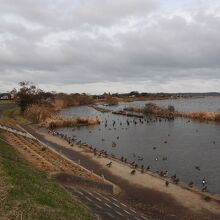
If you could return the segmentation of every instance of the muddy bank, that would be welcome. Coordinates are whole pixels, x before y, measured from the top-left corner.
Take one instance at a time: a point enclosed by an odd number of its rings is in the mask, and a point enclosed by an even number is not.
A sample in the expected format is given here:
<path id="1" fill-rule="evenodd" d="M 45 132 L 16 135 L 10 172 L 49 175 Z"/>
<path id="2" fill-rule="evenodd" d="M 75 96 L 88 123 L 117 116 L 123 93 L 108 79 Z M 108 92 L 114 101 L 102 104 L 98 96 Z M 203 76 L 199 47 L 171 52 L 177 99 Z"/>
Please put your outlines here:
<path id="1" fill-rule="evenodd" d="M 163 180 L 161 181 L 156 178 L 146 174 L 142 175 L 140 173 L 132 177 L 131 177 L 128 166 L 121 165 L 113 161 L 113 165 L 110 169 L 105 166 L 106 163 L 110 161 L 109 158 L 100 158 L 94 157 L 88 149 L 82 148 L 78 148 L 77 146 L 71 147 L 64 141 L 57 137 L 51 136 L 41 130 L 38 134 L 32 130 L 34 134 L 58 151 L 62 151 L 66 156 L 72 160 L 76 161 L 80 160 L 81 165 L 91 170 L 92 169 L 96 174 L 105 176 L 105 178 L 118 185 L 123 189 L 122 193 L 117 196 L 122 199 L 133 207 L 145 213 L 149 216 L 154 217 L 154 219 L 164 219 L 168 220 L 177 219 L 202 219 L 219 220 L 220 214 L 218 211 L 220 204 L 215 202 L 210 197 L 210 201 L 205 201 L 206 194 L 191 192 L 189 190 L 181 189 L 177 186 L 172 185 L 166 188 Z M 177 194 L 178 198 L 174 196 L 173 193 Z"/>

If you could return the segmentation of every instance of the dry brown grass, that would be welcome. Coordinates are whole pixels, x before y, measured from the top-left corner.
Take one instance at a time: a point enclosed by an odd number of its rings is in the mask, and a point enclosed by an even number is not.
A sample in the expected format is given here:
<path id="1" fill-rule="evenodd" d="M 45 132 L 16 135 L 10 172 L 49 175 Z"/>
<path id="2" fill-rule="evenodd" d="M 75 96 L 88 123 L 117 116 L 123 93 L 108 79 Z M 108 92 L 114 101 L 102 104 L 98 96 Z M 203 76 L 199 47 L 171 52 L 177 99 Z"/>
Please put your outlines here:
<path id="1" fill-rule="evenodd" d="M 189 118 L 194 120 L 205 121 L 220 121 L 220 113 L 216 112 L 190 112 L 186 113 L 182 112 L 183 113 L 176 113 L 176 116 L 179 116 Z"/>
<path id="2" fill-rule="evenodd" d="M 149 103 L 144 107 L 146 108 L 136 107 L 131 107 L 123 109 L 126 111 L 130 111 L 134 112 L 143 113 L 152 114 L 158 117 L 170 118 L 177 117 L 182 117 L 189 118 L 193 120 L 206 121 L 216 121 L 220 122 L 220 112 L 178 112 L 171 106 L 170 106 L 167 108 L 162 108 L 153 103 Z"/>
<path id="3" fill-rule="evenodd" d="M 89 105 L 94 103 L 94 99 L 90 96 L 86 95 L 73 94 L 71 95 L 63 94 L 58 96 L 57 96 L 54 101 L 53 105 L 55 110 L 61 110 L 61 109 L 73 106 Z"/>
<path id="4" fill-rule="evenodd" d="M 67 160 L 57 153 L 41 145 L 39 142 L 22 137 L 11 133 L 3 133 L 4 138 L 21 154 L 23 158 L 39 169 L 50 173 L 59 172 L 65 172 L 72 175 L 81 177 L 99 182 L 103 182 L 101 178 L 98 178 L 90 173 L 90 172 L 84 169 L 76 164 L 71 162 Z"/>
<path id="5" fill-rule="evenodd" d="M 153 103 L 149 103 L 144 107 L 131 107 L 123 109 L 126 111 L 130 111 L 139 113 L 152 114 L 158 117 L 169 118 L 173 118 L 174 116 L 174 112 L 172 111 L 168 108 L 166 109 L 167 108 L 162 108 L 158 106 Z"/>
<path id="6" fill-rule="evenodd" d="M 106 103 L 111 106 L 116 105 L 118 105 L 119 101 L 118 102 L 118 98 L 110 96 L 107 96 L 106 99 Z"/>
<path id="7" fill-rule="evenodd" d="M 52 129 L 57 128 L 65 127 L 82 126 L 95 125 L 100 123 L 101 122 L 99 118 L 95 117 L 81 118 L 77 118 L 67 119 L 60 117 L 51 117 L 53 118 L 48 118 L 43 122 L 39 124 L 43 127 Z"/>
<path id="8" fill-rule="evenodd" d="M 25 113 L 25 116 L 31 120 L 32 121 L 36 123 L 38 123 L 44 121 L 48 118 L 54 117 L 53 116 L 55 113 L 55 111 L 53 107 L 49 105 L 39 105 L 35 104 L 29 107 L 28 108 Z"/>
<path id="9" fill-rule="evenodd" d="M 57 115 L 55 110 L 53 106 L 47 105 L 39 105 L 35 104 L 31 106 L 30 106 L 25 113 L 25 116 L 32 121 L 40 124 L 40 126 L 48 128 L 54 128 L 67 127 L 80 126 L 95 125 L 100 123 L 101 122 L 99 118 L 97 117 L 91 117 L 83 118 L 85 117 L 79 118 L 64 118 L 60 116 Z"/>
<path id="10" fill-rule="evenodd" d="M 6 126 L 10 128 L 15 129 L 19 131 L 23 131 L 24 130 L 20 127 L 19 123 L 18 125 L 17 123 L 14 119 L 6 118 L 0 118 L 0 124 L 4 126 Z"/>

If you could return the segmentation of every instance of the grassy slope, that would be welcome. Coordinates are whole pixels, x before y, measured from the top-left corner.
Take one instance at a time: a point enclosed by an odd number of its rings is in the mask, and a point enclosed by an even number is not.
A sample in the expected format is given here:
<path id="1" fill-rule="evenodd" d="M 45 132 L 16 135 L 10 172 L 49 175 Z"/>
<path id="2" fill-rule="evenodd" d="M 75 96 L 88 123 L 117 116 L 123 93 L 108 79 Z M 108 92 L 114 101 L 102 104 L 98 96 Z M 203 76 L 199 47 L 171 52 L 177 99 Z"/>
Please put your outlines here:
<path id="1" fill-rule="evenodd" d="M 84 207 L 72 199 L 70 195 L 63 190 L 54 180 L 48 179 L 46 174 L 35 169 L 28 164 L 23 160 L 22 160 L 14 149 L 0 140 L 0 220 L 9 219 L 17 220 L 15 219 L 36 220 L 34 219 L 44 220 L 67 220 L 74 219 L 78 220 L 83 219 L 93 219 L 93 218 Z"/>
<path id="2" fill-rule="evenodd" d="M 20 111 L 20 109 L 18 105 L 14 102 L 12 101 L 8 101 L 0 100 L 0 116 L 8 118 L 12 118 L 16 120 L 18 123 L 23 125 L 31 123 L 29 122 L 31 121 L 29 121 L 25 118 L 23 116 Z"/>

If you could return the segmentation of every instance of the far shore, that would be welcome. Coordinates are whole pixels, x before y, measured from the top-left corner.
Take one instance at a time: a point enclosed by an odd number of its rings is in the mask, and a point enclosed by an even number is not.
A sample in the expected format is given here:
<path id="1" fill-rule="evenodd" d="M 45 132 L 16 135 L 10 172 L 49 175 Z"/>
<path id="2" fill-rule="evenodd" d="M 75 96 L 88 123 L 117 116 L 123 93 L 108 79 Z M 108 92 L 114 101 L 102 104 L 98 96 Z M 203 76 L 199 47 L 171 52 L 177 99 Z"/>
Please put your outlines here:
<path id="1" fill-rule="evenodd" d="M 186 210 L 193 215 L 201 217 L 214 216 L 214 217 L 209 219 L 220 219 L 220 200 L 219 196 L 208 193 L 202 192 L 195 187 L 191 188 L 184 183 L 174 184 L 170 178 L 161 178 L 158 174 L 148 171 L 143 174 L 138 169 L 134 175 L 130 175 L 131 169 L 129 164 L 123 163 L 119 160 L 108 157 L 109 158 L 95 156 L 88 148 L 80 146 L 76 144 L 71 146 L 64 140 L 56 136 L 49 134 L 46 129 L 39 129 L 34 126 L 31 127 L 32 132 L 44 139 L 44 141 L 48 142 L 55 146 L 56 150 L 62 151 L 68 153 L 68 152 L 75 153 L 75 157 L 81 158 L 82 162 L 81 165 L 84 166 L 83 162 L 84 163 L 91 163 L 89 166 L 91 170 L 99 175 L 103 174 L 106 179 L 114 183 L 123 189 L 123 184 L 127 183 L 131 188 L 140 187 L 144 193 L 144 189 L 152 192 L 155 197 L 148 201 L 153 204 L 153 200 L 160 200 L 159 196 L 162 199 L 157 206 L 173 206 L 173 208 L 178 207 L 182 207 L 182 210 Z M 169 212 L 173 212 L 178 216 L 178 212 L 169 208 Z M 107 167 L 106 164 L 110 162 L 112 160 L 112 167 Z M 169 187 L 164 186 L 166 181 L 169 181 Z M 98 165 L 93 167 L 92 168 L 91 164 Z M 99 166 L 99 170 L 95 168 Z M 160 204 L 162 200 L 164 204 Z M 174 202 L 168 202 L 172 200 Z M 167 205 L 165 200 L 167 200 Z"/>

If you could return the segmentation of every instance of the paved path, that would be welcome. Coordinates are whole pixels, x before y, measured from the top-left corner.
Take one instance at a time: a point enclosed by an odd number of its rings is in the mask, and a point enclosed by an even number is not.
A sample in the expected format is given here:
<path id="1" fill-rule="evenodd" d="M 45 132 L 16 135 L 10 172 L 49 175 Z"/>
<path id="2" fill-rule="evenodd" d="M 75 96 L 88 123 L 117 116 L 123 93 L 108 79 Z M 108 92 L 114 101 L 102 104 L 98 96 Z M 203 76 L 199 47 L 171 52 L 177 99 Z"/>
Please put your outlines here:
<path id="1" fill-rule="evenodd" d="M 99 193 L 92 190 L 86 189 L 79 187 L 72 187 L 67 189 L 72 193 L 74 197 L 77 197 L 80 201 L 91 209 L 94 215 L 101 217 L 101 219 L 106 220 L 113 220 L 111 219 L 118 220 L 147 220 L 149 219 L 144 216 L 139 214 L 134 210 L 130 208 L 115 198 L 113 196 Z M 19 131 L 6 126 L 0 125 L 0 129 L 28 138 L 32 139 L 37 140 L 35 137 L 28 133 Z M 40 141 L 40 143 L 45 144 Z"/>
<path id="2" fill-rule="evenodd" d="M 100 217 L 104 220 L 147 220 L 149 219 L 144 216 L 139 214 L 134 210 L 128 207 L 128 206 L 121 202 L 117 199 L 110 195 L 102 194 L 99 192 L 91 191 L 91 190 L 78 187 L 72 187 L 67 189 L 78 199 L 92 210 L 93 214 Z"/>
<path id="3" fill-rule="evenodd" d="M 5 126 L 0 124 L 0 129 L 7 131 L 12 133 L 17 134 L 24 137 L 36 140 L 36 138 L 29 134 L 25 132 L 18 131 L 18 130 Z"/>

